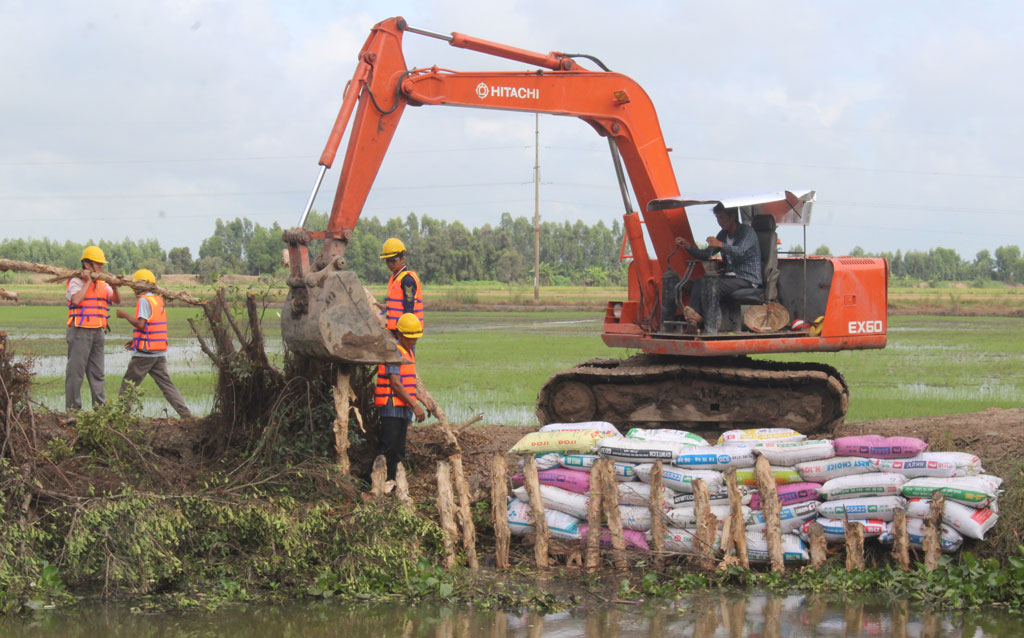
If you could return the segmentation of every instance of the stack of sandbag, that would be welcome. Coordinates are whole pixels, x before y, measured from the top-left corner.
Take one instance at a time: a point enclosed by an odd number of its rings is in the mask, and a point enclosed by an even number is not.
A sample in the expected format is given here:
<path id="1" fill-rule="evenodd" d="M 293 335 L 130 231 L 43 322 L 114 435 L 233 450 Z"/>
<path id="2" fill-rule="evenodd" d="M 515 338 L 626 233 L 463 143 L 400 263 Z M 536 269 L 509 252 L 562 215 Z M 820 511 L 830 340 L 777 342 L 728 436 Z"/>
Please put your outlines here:
<path id="1" fill-rule="evenodd" d="M 596 454 L 599 442 L 610 437 L 620 437 L 620 433 L 612 424 L 605 422 L 547 424 L 539 432 L 527 434 L 518 441 L 511 451 L 520 454 L 534 454 L 545 515 L 552 537 L 573 540 L 585 538 L 587 531 L 586 520 L 590 488 L 590 475 L 594 462 L 601 457 Z M 511 533 L 517 535 L 533 534 L 528 492 L 523 484 L 525 478 L 520 474 L 512 477 L 514 498 L 508 503 L 508 518 Z M 647 545 L 642 532 L 632 528 L 643 526 L 643 515 L 634 507 L 629 507 L 623 514 L 623 523 L 628 527 L 624 535 L 628 548 L 647 550 Z M 614 466 L 615 479 L 623 483 L 635 482 L 635 463 L 617 462 Z M 605 527 L 601 533 L 602 542 L 609 542 L 610 534 Z M 647 512 L 645 524 L 650 525 L 650 518 Z"/>
<path id="2" fill-rule="evenodd" d="M 997 520 L 1000 478 L 984 474 L 979 458 L 966 452 L 928 452 L 926 443 L 916 438 L 866 435 L 828 440 L 809 440 L 802 434 L 782 427 L 724 431 L 714 446 L 696 434 L 679 430 L 633 428 L 623 435 L 608 422 L 550 424 L 523 438 L 512 451 L 535 454 L 547 516 L 554 537 L 582 538 L 585 533 L 590 471 L 597 458 L 612 459 L 618 484 L 619 508 L 629 547 L 647 550 L 652 523 L 649 508 L 651 470 L 655 461 L 662 461 L 663 498 L 668 525 L 665 536 L 666 551 L 692 554 L 696 524 L 692 483 L 702 478 L 708 489 L 712 514 L 722 522 L 729 516 L 730 506 L 723 473 L 734 468 L 741 491 L 749 561 L 768 561 L 764 518 L 753 470 L 757 456 L 764 456 L 770 463 L 779 502 L 785 561 L 803 561 L 809 558 L 805 542 L 812 521 L 823 525 L 827 542 L 844 542 L 846 520 L 862 525 L 866 537 L 892 543 L 892 520 L 897 509 L 905 509 L 911 546 L 920 546 L 923 536 L 923 519 L 929 512 L 931 494 L 940 490 L 947 498 L 940 543 L 944 551 L 955 551 L 962 543 L 962 535 L 981 540 Z M 510 503 L 509 518 L 514 533 L 530 533 L 528 497 L 521 477 L 514 477 L 516 503 Z"/>

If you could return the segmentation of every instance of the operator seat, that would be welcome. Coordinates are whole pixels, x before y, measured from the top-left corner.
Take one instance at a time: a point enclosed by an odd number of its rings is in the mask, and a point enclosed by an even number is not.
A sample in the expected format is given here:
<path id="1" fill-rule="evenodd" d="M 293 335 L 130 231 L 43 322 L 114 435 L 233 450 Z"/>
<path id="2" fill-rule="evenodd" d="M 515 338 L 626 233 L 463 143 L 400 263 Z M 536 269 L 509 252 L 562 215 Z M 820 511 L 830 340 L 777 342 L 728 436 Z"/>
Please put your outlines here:
<path id="1" fill-rule="evenodd" d="M 730 294 L 726 301 L 736 305 L 756 305 L 776 301 L 778 297 L 778 278 L 779 280 L 777 237 L 775 220 L 770 214 L 753 215 L 752 227 L 756 233 L 759 245 L 762 275 L 762 287 L 740 289 Z"/>

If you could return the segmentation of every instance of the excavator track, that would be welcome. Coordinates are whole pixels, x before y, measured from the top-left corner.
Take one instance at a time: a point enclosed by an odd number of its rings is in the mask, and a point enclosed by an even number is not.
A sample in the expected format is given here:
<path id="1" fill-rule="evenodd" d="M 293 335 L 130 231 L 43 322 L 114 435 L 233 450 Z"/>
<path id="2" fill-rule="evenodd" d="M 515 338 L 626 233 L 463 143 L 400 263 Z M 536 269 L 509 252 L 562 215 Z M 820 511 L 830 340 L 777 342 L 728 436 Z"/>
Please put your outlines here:
<path id="1" fill-rule="evenodd" d="M 709 431 L 758 427 L 788 427 L 805 434 L 828 433 L 845 418 L 849 401 L 849 388 L 843 376 L 831 366 L 815 363 L 789 363 L 755 360 L 745 357 L 713 358 L 682 358 L 642 354 L 624 360 L 596 359 L 554 374 L 539 392 L 537 414 L 542 424 L 554 422 L 608 421 L 618 426 L 678 428 L 699 431 Z"/>

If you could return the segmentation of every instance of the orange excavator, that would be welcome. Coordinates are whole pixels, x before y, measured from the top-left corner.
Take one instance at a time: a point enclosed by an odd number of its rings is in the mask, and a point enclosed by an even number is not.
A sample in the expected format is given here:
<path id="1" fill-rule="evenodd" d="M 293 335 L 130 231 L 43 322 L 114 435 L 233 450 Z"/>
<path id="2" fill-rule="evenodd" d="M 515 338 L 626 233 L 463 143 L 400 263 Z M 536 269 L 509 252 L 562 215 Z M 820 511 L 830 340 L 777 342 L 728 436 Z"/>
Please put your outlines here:
<path id="1" fill-rule="evenodd" d="M 681 196 L 654 106 L 645 91 L 629 77 L 610 71 L 593 55 L 534 52 L 457 33 L 445 34 L 414 28 L 397 16 L 374 26 L 359 55 L 359 61 L 320 161 L 320 170 L 298 227 L 285 233 L 291 268 L 289 298 L 282 314 L 282 332 L 288 347 L 298 354 L 350 364 L 396 361 L 397 353 L 356 275 L 345 269 L 344 252 L 405 107 L 445 105 L 579 117 L 607 139 L 625 210 L 622 259 L 629 260 L 627 298 L 607 303 L 602 338 L 607 345 L 641 351 L 630 358 L 593 360 L 555 374 L 539 391 L 537 414 L 541 422 L 604 420 L 620 425 L 651 425 L 703 430 L 737 427 L 790 427 L 804 432 L 827 431 L 844 418 L 850 394 L 843 376 L 831 366 L 813 363 L 784 363 L 751 358 L 747 355 L 883 348 L 886 344 L 888 267 L 884 259 L 777 255 L 776 224 L 809 222 L 814 191 L 782 191 L 765 195 Z M 687 213 L 707 204 L 736 209 L 758 234 L 765 285 L 721 300 L 721 317 L 696 334 L 678 315 L 697 277 L 715 278 L 718 260 L 698 261 L 677 245 L 676 237 L 695 243 Z M 434 67 L 407 68 L 401 40 L 408 33 L 444 40 L 456 47 L 521 62 L 536 68 L 517 72 L 461 72 Z M 326 231 L 312 233 L 302 228 L 327 169 L 331 167 L 347 128 L 348 145 Z M 809 322 L 745 321 L 746 316 L 819 318 Z M 310 265 L 307 245 L 313 239 L 323 239 L 322 253 Z"/>

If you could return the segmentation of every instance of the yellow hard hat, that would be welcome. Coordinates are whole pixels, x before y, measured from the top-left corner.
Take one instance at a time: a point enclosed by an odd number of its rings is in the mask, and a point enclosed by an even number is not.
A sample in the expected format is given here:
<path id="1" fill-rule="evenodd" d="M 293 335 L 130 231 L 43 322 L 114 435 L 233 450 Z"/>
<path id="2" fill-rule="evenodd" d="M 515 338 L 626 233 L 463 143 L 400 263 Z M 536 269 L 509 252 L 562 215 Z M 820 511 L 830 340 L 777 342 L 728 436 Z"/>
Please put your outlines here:
<path id="1" fill-rule="evenodd" d="M 421 337 L 423 333 L 422 324 L 415 314 L 411 313 L 405 313 L 397 320 L 397 331 L 403 336 L 415 339 Z"/>
<path id="2" fill-rule="evenodd" d="M 107 263 L 102 249 L 97 246 L 92 245 L 86 247 L 83 251 L 80 261 L 83 260 L 87 260 L 102 264 L 106 264 Z"/>
<path id="3" fill-rule="evenodd" d="M 156 279 L 154 274 L 151 270 L 142 268 L 136 271 L 133 276 L 133 281 L 143 281 L 151 283 L 156 284 Z"/>
<path id="4" fill-rule="evenodd" d="M 824 320 L 824 316 L 818 316 L 812 323 L 809 332 L 810 336 L 820 336 L 822 329 Z"/>
<path id="5" fill-rule="evenodd" d="M 380 258 L 385 259 L 393 257 L 405 252 L 406 248 L 404 244 L 400 239 L 394 238 L 389 238 L 384 242 Z"/>

